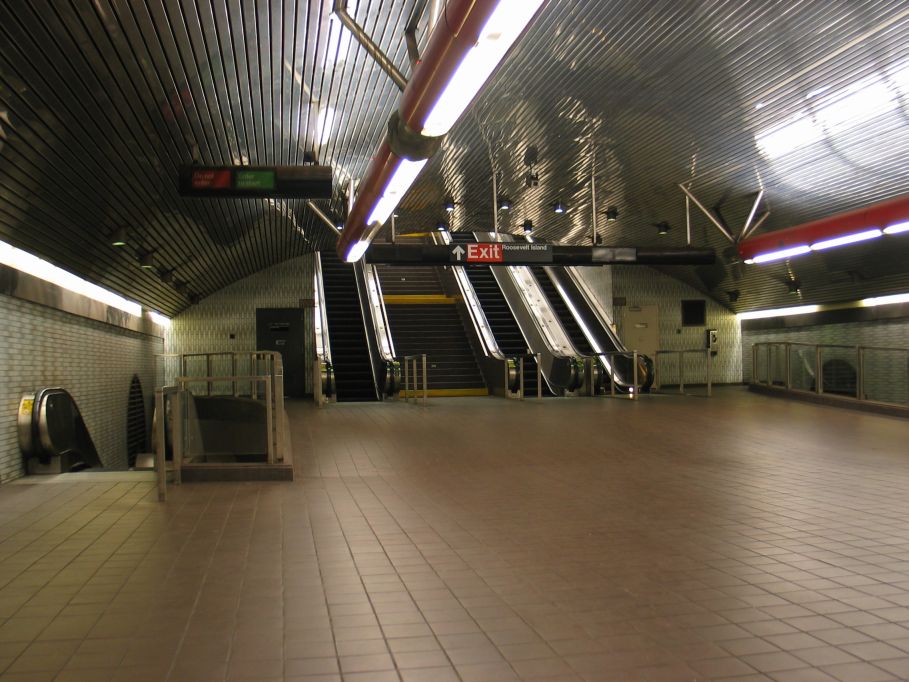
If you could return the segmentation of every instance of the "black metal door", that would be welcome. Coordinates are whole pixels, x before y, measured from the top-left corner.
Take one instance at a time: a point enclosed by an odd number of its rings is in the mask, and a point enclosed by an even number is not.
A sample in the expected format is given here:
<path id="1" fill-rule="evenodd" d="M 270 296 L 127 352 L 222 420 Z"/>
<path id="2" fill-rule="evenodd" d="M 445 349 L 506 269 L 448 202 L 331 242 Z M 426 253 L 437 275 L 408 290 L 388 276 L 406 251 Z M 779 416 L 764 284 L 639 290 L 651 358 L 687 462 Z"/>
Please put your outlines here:
<path id="1" fill-rule="evenodd" d="M 292 398 L 304 397 L 305 391 L 304 310 L 299 308 L 281 308 L 277 309 L 256 309 L 256 331 L 257 349 L 264 351 L 276 351 L 281 353 L 283 362 L 285 395 Z"/>

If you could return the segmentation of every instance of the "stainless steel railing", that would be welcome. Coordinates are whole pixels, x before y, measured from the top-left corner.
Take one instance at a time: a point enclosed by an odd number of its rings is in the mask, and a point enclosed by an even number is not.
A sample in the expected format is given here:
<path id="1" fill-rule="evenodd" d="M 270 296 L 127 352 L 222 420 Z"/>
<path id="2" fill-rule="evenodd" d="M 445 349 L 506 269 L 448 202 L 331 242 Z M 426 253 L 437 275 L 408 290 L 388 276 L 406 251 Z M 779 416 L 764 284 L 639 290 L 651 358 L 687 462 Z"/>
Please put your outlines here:
<path id="1" fill-rule="evenodd" d="M 637 400 L 640 392 L 639 389 L 640 384 L 639 379 L 639 353 L 635 350 L 631 351 L 613 351 L 599 354 L 600 357 L 605 357 L 611 359 L 614 357 L 628 357 L 632 359 L 633 373 L 632 380 L 632 384 L 628 389 L 628 397 L 632 400 Z M 608 373 L 610 378 L 610 397 L 616 397 L 616 378 L 615 363 L 607 360 L 607 364 L 610 369 Z"/>
<path id="2" fill-rule="evenodd" d="M 166 439 L 168 416 L 171 420 L 171 432 L 173 459 L 174 483 L 178 485 L 182 482 L 183 442 L 183 391 L 175 386 L 158 387 L 155 391 L 155 410 L 158 417 L 155 423 L 155 453 L 154 466 L 156 474 L 158 497 L 158 501 L 166 501 L 167 495 Z M 171 409 L 169 416 L 166 407 L 169 400 Z"/>
<path id="3" fill-rule="evenodd" d="M 662 386 L 661 358 L 672 357 L 678 357 L 678 379 L 679 393 L 684 395 L 686 382 L 685 357 L 691 355 L 705 357 L 704 372 L 704 382 L 706 386 L 707 397 L 712 397 L 712 367 L 713 351 L 708 349 L 687 349 L 683 350 L 657 350 L 654 355 L 654 390 L 659 390 Z"/>
<path id="4" fill-rule="evenodd" d="M 421 364 L 422 372 L 422 398 L 423 406 L 427 405 L 428 393 L 427 354 L 419 354 L 417 355 L 408 355 L 404 357 L 404 380 L 403 395 L 405 402 L 409 402 L 410 397 L 412 396 L 416 405 L 418 398 L 417 394 L 418 388 L 418 360 Z M 413 391 L 410 391 L 410 379 L 412 375 Z"/>
<path id="5" fill-rule="evenodd" d="M 218 352 L 157 355 L 156 382 L 158 390 L 172 389 L 190 392 L 194 386 L 203 385 L 200 394 L 207 396 L 218 395 L 229 395 L 265 401 L 266 407 L 268 443 L 268 463 L 285 462 L 285 444 L 283 364 L 281 354 L 274 351 L 252 351 L 248 352 Z M 224 373 L 217 373 L 223 369 L 229 369 Z"/>
<path id="6" fill-rule="evenodd" d="M 752 345 L 752 363 L 750 383 L 789 391 L 833 395 L 847 399 L 900 407 L 909 406 L 909 348 L 866 346 L 853 346 L 838 344 L 814 344 L 798 342 L 760 342 Z"/>

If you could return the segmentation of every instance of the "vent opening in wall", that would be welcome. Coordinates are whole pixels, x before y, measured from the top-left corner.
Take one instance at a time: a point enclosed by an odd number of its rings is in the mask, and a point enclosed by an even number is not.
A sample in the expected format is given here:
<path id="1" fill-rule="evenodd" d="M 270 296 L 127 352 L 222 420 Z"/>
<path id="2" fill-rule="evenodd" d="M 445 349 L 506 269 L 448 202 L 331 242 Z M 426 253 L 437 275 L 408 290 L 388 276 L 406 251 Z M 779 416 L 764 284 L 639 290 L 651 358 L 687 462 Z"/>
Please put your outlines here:
<path id="1" fill-rule="evenodd" d="M 702 299 L 698 300 L 681 300 L 681 307 L 682 326 L 706 326 L 706 301 Z"/>
<path id="2" fill-rule="evenodd" d="M 128 466 L 132 468 L 136 463 L 137 455 L 146 451 L 146 419 L 144 398 L 141 383 L 137 375 L 133 375 L 130 384 L 127 413 L 127 444 Z"/>

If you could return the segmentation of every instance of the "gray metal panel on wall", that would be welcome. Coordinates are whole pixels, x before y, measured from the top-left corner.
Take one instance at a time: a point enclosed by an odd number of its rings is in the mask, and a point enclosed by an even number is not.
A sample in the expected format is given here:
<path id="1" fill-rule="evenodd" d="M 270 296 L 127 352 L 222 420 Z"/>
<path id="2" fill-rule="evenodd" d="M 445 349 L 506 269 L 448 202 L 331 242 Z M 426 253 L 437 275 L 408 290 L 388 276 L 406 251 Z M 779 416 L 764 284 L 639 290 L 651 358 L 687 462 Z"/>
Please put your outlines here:
<path id="1" fill-rule="evenodd" d="M 513 209 L 501 214 L 503 230 L 517 232 L 525 219 L 533 219 L 539 236 L 568 243 L 590 240 L 589 176 L 596 148 L 599 207 L 618 206 L 619 220 L 598 223 L 606 244 L 684 244 L 684 200 L 676 184 L 685 181 L 710 208 L 719 205 L 732 230 L 742 225 L 759 188 L 772 214 L 763 229 L 776 229 L 907 192 L 909 137 L 909 61 L 905 60 L 909 13 L 903 0 L 751 0 L 551 1 L 455 130 L 403 205 L 400 230 L 425 229 L 446 216 L 458 230 L 491 229 L 491 156 L 501 174 L 500 192 L 512 198 Z M 48 0 L 0 0 L 0 114 L 5 141 L 0 149 L 0 237 L 167 314 L 266 267 L 318 248 L 331 248 L 335 237 L 298 201 L 184 199 L 176 194 L 176 170 L 179 164 L 296 164 L 310 149 L 335 169 L 336 197 L 325 208 L 341 218 L 348 179 L 362 177 L 399 96 L 386 74 L 330 18 L 331 0 L 209 3 L 202 0 L 105 0 L 65 3 Z M 743 267 L 704 217 L 694 213 L 694 243 L 717 247 L 722 259 L 714 269 L 676 268 L 666 271 L 725 302 L 727 291 L 741 291 L 736 310 L 785 305 L 794 300 L 821 302 L 909 289 L 909 237 L 763 267 Z M 408 72 L 403 29 L 416 0 L 349 0 L 350 11 L 404 72 Z M 767 152 L 767 134 L 793 121 L 807 126 L 817 138 L 786 153 Z M 847 126 L 829 112 L 861 85 L 861 105 Z M 524 153 L 531 144 L 539 149 L 539 186 L 525 187 Z M 137 244 L 127 249 L 112 249 L 106 236 L 119 227 L 129 227 Z M 136 256 L 151 250 L 157 271 L 139 270 Z M 447 217 L 441 203 L 450 193 L 460 205 Z M 788 296 L 786 281 L 801 281 L 801 295 Z M 653 223 L 670 223 L 671 233 L 659 238 Z M 549 208 L 558 198 L 569 206 L 560 216 Z"/>

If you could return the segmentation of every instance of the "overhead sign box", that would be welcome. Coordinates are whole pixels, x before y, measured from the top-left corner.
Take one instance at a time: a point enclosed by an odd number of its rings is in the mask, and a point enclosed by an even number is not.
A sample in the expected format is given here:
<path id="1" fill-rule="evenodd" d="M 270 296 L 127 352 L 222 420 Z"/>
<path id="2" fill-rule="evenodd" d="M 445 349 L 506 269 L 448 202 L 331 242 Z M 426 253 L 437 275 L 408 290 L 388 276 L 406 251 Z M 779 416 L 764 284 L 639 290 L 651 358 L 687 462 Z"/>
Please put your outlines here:
<path id="1" fill-rule="evenodd" d="M 233 198 L 257 197 L 264 198 L 332 198 L 332 169 L 328 166 L 306 165 L 302 166 L 279 166 L 275 167 L 241 166 L 218 167 L 184 166 L 180 168 L 179 189 L 181 195 L 194 197 Z"/>

